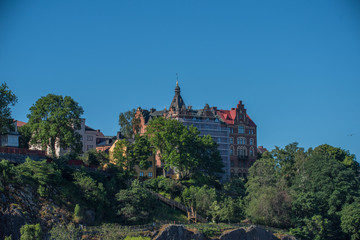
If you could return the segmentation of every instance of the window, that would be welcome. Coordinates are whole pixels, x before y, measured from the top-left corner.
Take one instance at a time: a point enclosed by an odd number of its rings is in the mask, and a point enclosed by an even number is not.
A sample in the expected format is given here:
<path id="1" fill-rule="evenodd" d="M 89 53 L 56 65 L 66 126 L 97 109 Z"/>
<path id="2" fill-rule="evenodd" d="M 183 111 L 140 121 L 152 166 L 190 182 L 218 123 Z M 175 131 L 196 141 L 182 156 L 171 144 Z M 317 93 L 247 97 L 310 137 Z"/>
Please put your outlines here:
<path id="1" fill-rule="evenodd" d="M 230 138 L 230 144 L 233 144 L 233 138 Z"/>
<path id="2" fill-rule="evenodd" d="M 152 161 L 148 161 L 148 168 L 152 167 Z"/>
<path id="3" fill-rule="evenodd" d="M 255 144 L 253 143 L 253 139 L 251 137 L 250 141 L 250 145 L 251 145 Z"/>
<path id="4" fill-rule="evenodd" d="M 242 149 L 238 148 L 237 150 L 237 154 L 238 156 L 242 156 Z"/>
<path id="5" fill-rule="evenodd" d="M 234 151 L 232 146 L 230 149 L 230 155 L 234 155 Z"/>
<path id="6" fill-rule="evenodd" d="M 244 133 L 245 131 L 244 126 L 239 126 L 238 129 L 238 133 Z"/>
<path id="7" fill-rule="evenodd" d="M 234 167 L 234 161 L 231 161 L 231 167 Z"/>
<path id="8" fill-rule="evenodd" d="M 140 172 L 139 175 L 140 176 L 144 176 L 144 172 Z"/>
<path id="9" fill-rule="evenodd" d="M 93 149 L 93 145 L 87 145 L 87 150 Z"/>
<path id="10" fill-rule="evenodd" d="M 253 149 L 250 149 L 250 156 L 254 156 L 254 152 Z"/>
<path id="11" fill-rule="evenodd" d="M 152 177 L 153 176 L 152 172 L 149 172 L 148 175 L 148 177 Z"/>
<path id="12" fill-rule="evenodd" d="M 232 128 L 228 128 L 230 129 L 230 133 L 234 133 L 234 129 Z"/>
<path id="13" fill-rule="evenodd" d="M 87 136 L 87 141 L 93 141 L 93 136 Z"/>
<path id="14" fill-rule="evenodd" d="M 241 144 L 240 141 L 241 140 L 243 139 L 237 138 L 237 144 Z"/>

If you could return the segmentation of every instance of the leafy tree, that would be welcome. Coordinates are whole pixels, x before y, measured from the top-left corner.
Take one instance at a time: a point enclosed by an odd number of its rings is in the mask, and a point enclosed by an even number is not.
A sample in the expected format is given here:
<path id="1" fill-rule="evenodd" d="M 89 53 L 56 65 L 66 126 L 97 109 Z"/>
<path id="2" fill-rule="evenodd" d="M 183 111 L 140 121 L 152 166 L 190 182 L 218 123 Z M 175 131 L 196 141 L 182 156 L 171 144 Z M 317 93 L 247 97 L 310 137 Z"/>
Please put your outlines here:
<path id="1" fill-rule="evenodd" d="M 120 133 L 126 138 L 131 138 L 134 136 L 134 132 L 138 133 L 140 125 L 140 122 L 138 118 L 135 118 L 136 111 L 135 109 L 131 109 L 131 110 L 119 114 L 119 119 Z"/>
<path id="2" fill-rule="evenodd" d="M 341 214 L 341 227 L 343 231 L 349 235 L 350 235 L 352 240 L 356 240 L 360 239 L 360 201 L 356 201 L 351 204 L 347 205 L 342 209 Z"/>
<path id="3" fill-rule="evenodd" d="M 199 213 L 203 216 L 211 216 L 212 212 L 211 207 L 216 200 L 216 193 L 214 188 L 210 188 L 206 185 L 205 185 L 201 187 L 190 186 L 189 188 L 185 188 L 183 192 L 182 193 L 182 199 L 186 206 L 190 207 L 190 208 Z"/>
<path id="4" fill-rule="evenodd" d="M 31 130 L 32 136 L 30 143 L 40 145 L 42 149 L 46 149 L 50 151 L 50 155 L 54 157 L 56 156 L 55 150 L 57 145 L 62 148 L 69 148 L 76 152 L 80 152 L 82 147 L 80 140 L 80 134 L 75 131 L 81 129 L 81 121 L 80 117 L 83 113 L 83 109 L 71 97 L 67 96 L 64 97 L 60 95 L 48 94 L 48 95 L 37 100 L 35 104 L 30 109 L 30 114 L 26 115 L 29 119 L 28 123 Z"/>
<path id="5" fill-rule="evenodd" d="M 27 124 L 23 126 L 18 128 L 18 132 L 20 133 L 19 142 L 19 147 L 22 148 L 28 149 L 29 147 L 29 143 L 31 139 L 31 135 L 32 135 L 30 126 Z"/>
<path id="6" fill-rule="evenodd" d="M 93 206 L 98 208 L 98 210 L 102 210 L 102 209 L 106 202 L 106 191 L 103 185 L 103 183 L 99 183 L 88 174 L 83 171 L 78 171 L 73 174 L 74 180 L 74 184 L 78 187 L 81 192 L 84 199 L 85 200 L 91 203 Z"/>
<path id="7" fill-rule="evenodd" d="M 46 162 L 46 160 L 40 161 L 34 161 L 27 157 L 25 163 L 21 164 L 16 167 L 18 175 L 17 178 L 20 178 L 20 182 L 28 182 L 32 181 L 38 184 L 38 192 L 41 197 L 46 197 L 49 193 L 49 186 L 58 186 L 62 181 L 62 176 L 60 171 L 54 167 L 54 165 Z"/>
<path id="8" fill-rule="evenodd" d="M 114 149 L 112 155 L 113 162 L 118 166 L 122 168 L 126 168 L 128 169 L 132 166 L 134 165 L 131 153 L 132 145 L 128 140 L 124 139 L 121 139 L 116 141 Z"/>
<path id="9" fill-rule="evenodd" d="M 11 117 L 11 111 L 10 106 L 14 106 L 17 102 L 17 98 L 15 94 L 10 90 L 9 89 L 6 83 L 2 83 L 0 87 L 0 134 L 5 134 L 12 130 L 13 126 L 13 120 Z"/>
<path id="10" fill-rule="evenodd" d="M 109 162 L 109 159 L 108 154 L 107 154 L 103 151 L 97 151 L 96 149 L 92 149 L 87 151 L 86 151 L 83 157 L 81 158 L 86 164 L 91 165 L 97 166 L 103 165 Z"/>
<path id="11" fill-rule="evenodd" d="M 20 230 L 21 235 L 20 240 L 41 240 L 43 234 L 39 223 L 34 225 L 27 224 L 22 226 Z"/>
<path id="12" fill-rule="evenodd" d="M 181 178 L 186 179 L 206 176 L 207 177 L 218 178 L 223 168 L 222 160 L 217 149 L 217 145 L 210 136 L 199 137 L 200 132 L 193 126 L 187 128 L 178 120 L 159 118 L 152 119 L 147 126 L 147 130 L 146 134 L 149 138 L 151 146 L 154 146 L 155 153 L 159 155 L 164 166 L 164 177 L 165 175 L 165 170 L 174 169 L 179 173 Z"/>
<path id="13" fill-rule="evenodd" d="M 151 219 L 152 214 L 154 210 L 153 205 L 155 200 L 152 194 L 142 186 L 138 180 L 134 180 L 131 185 L 132 186 L 128 189 L 121 190 L 116 194 L 116 198 L 118 202 L 118 215 L 122 217 L 125 223 L 142 223 L 146 222 Z"/>

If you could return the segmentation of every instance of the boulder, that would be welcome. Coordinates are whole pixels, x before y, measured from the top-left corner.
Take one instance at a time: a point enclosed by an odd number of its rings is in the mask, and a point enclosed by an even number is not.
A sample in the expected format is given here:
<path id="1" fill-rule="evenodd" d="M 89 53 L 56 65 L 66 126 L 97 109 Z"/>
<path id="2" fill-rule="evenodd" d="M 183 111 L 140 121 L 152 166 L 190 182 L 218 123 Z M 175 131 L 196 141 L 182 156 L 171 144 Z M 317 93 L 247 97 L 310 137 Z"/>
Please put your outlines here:
<path id="1" fill-rule="evenodd" d="M 93 223 L 94 222 L 96 217 L 96 213 L 92 210 L 89 210 L 85 211 L 85 216 L 86 222 L 91 223 Z"/>
<path id="2" fill-rule="evenodd" d="M 247 240 L 278 240 L 278 238 L 276 237 L 271 233 L 262 228 L 258 227 L 253 225 L 254 226 L 251 226 L 247 229 L 246 234 Z"/>
<path id="3" fill-rule="evenodd" d="M 158 235 L 153 239 L 156 240 L 203 240 L 204 238 L 205 237 L 201 234 L 197 232 L 195 233 L 186 229 L 183 225 L 169 225 L 164 229 L 160 231 Z"/>
<path id="4" fill-rule="evenodd" d="M 246 240 L 246 231 L 244 229 L 240 228 L 238 229 L 232 230 L 224 232 L 220 237 L 219 239 L 222 240 Z"/>
<path id="5" fill-rule="evenodd" d="M 266 230 L 256 226 L 250 226 L 246 231 L 242 228 L 237 229 L 224 232 L 220 237 L 219 239 L 222 240 L 279 240 L 273 234 L 267 231 Z"/>

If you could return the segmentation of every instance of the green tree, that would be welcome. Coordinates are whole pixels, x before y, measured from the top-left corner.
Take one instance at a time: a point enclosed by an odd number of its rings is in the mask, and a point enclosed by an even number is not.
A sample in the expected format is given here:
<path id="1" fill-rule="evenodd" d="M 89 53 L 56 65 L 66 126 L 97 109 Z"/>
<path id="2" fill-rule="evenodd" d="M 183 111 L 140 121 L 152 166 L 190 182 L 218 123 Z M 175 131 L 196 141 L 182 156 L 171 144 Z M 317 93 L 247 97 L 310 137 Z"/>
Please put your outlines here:
<path id="1" fill-rule="evenodd" d="M 53 164 L 46 163 L 46 160 L 40 161 L 34 161 L 27 157 L 25 163 L 21 164 L 16 167 L 18 175 L 16 177 L 20 179 L 20 181 L 25 183 L 34 182 L 38 185 L 38 192 L 41 197 L 45 197 L 48 196 L 50 188 L 55 186 L 59 186 L 62 181 L 62 176 L 60 170 L 56 169 Z"/>
<path id="2" fill-rule="evenodd" d="M 96 149 L 93 149 L 86 151 L 83 157 L 80 158 L 88 165 L 93 165 L 97 167 L 101 165 L 103 165 L 109 163 L 109 156 L 103 151 L 97 151 Z"/>
<path id="3" fill-rule="evenodd" d="M 40 145 L 42 149 L 49 150 L 51 156 L 55 157 L 56 155 L 55 149 L 57 145 L 62 148 L 69 148 L 73 151 L 80 152 L 82 147 L 80 139 L 80 134 L 75 131 L 81 129 L 81 121 L 80 117 L 83 113 L 83 109 L 71 97 L 67 96 L 64 97 L 60 95 L 48 94 L 48 95 L 37 100 L 35 104 L 30 109 L 30 114 L 27 115 L 29 121 L 28 123 L 30 127 L 32 135 L 30 143 Z"/>
<path id="4" fill-rule="evenodd" d="M 169 170 L 171 168 L 177 171 L 182 179 L 196 178 L 200 178 L 205 176 L 211 178 L 218 178 L 220 173 L 222 173 L 223 164 L 216 144 L 210 136 L 199 137 L 200 132 L 193 126 L 186 128 L 181 122 L 171 119 L 165 119 L 161 117 L 151 120 L 147 126 L 147 130 L 146 135 L 148 136 L 151 146 L 153 146 L 156 154 L 158 154 L 164 166 L 164 177 L 165 175 L 165 170 Z"/>
<path id="5" fill-rule="evenodd" d="M 122 217 L 125 223 L 144 223 L 150 220 L 152 216 L 154 210 L 153 206 L 155 200 L 153 196 L 148 190 L 144 188 L 138 180 L 134 180 L 131 185 L 132 186 L 128 189 L 121 190 L 116 194 L 116 198 L 118 202 L 118 207 L 117 205 L 118 210 L 117 214 Z"/>
<path id="6" fill-rule="evenodd" d="M 0 134 L 5 134 L 12 130 L 14 126 L 13 124 L 13 120 L 11 117 L 11 111 L 10 106 L 14 106 L 17 102 L 17 98 L 15 94 L 10 90 L 9 89 L 6 83 L 2 83 L 0 87 Z"/>
<path id="7" fill-rule="evenodd" d="M 291 204 L 291 200 L 289 195 L 289 191 L 280 180 L 279 176 L 280 172 L 278 165 L 270 153 L 264 153 L 263 158 L 257 160 L 249 170 L 248 182 L 246 184 L 248 194 L 245 199 L 247 203 L 246 214 L 253 222 L 266 225 L 270 225 L 280 227 L 286 227 L 290 225 L 290 218 L 291 214 L 290 210 Z"/>
<path id="8" fill-rule="evenodd" d="M 43 235 L 40 224 L 39 223 L 37 224 L 31 225 L 29 224 L 23 225 L 20 230 L 21 235 L 20 240 L 42 240 L 42 235 Z"/>
<path id="9" fill-rule="evenodd" d="M 103 207 L 106 203 L 106 191 L 103 185 L 103 183 L 97 181 L 84 171 L 78 171 L 73 174 L 74 180 L 74 184 L 78 187 L 82 194 L 82 196 L 84 200 L 89 202 L 94 207 L 98 208 L 98 210 L 102 210 Z"/>
<path id="10" fill-rule="evenodd" d="M 30 126 L 27 124 L 23 126 L 18 128 L 18 132 L 20 133 L 19 142 L 19 147 L 22 148 L 28 149 L 29 147 L 29 143 L 31 139 L 31 135 L 32 135 Z"/>
<path id="11" fill-rule="evenodd" d="M 126 138 L 132 138 L 134 135 L 134 131 L 136 134 L 139 130 L 140 124 L 139 118 L 135 118 L 136 111 L 135 108 L 130 110 L 119 114 L 119 119 L 120 133 Z"/>
<path id="12" fill-rule="evenodd" d="M 351 236 L 351 240 L 359 240 L 360 238 L 360 202 L 356 201 L 351 204 L 347 205 L 342 209 L 341 214 L 341 227 L 343 231 L 344 232 Z"/>

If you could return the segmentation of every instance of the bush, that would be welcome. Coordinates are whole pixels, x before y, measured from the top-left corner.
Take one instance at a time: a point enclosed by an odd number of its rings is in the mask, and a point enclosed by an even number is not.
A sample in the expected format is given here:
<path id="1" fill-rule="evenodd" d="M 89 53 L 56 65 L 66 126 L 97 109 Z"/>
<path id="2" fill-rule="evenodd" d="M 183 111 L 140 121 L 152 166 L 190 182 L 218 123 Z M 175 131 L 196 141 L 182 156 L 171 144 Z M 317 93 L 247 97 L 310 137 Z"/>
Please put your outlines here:
<path id="1" fill-rule="evenodd" d="M 27 224 L 22 226 L 20 230 L 21 235 L 20 240 L 42 240 L 42 231 L 39 223 L 34 225 L 29 225 Z"/>
<path id="2" fill-rule="evenodd" d="M 82 221 L 82 216 L 81 209 L 79 204 L 76 204 L 74 211 L 74 214 L 73 219 L 75 223 L 80 223 L 78 222 Z"/>
<path id="3" fill-rule="evenodd" d="M 51 236 L 50 239 L 53 240 L 78 240 L 81 235 L 80 229 L 76 227 L 73 223 L 71 223 L 67 225 L 57 225 L 52 228 L 49 232 Z"/>

